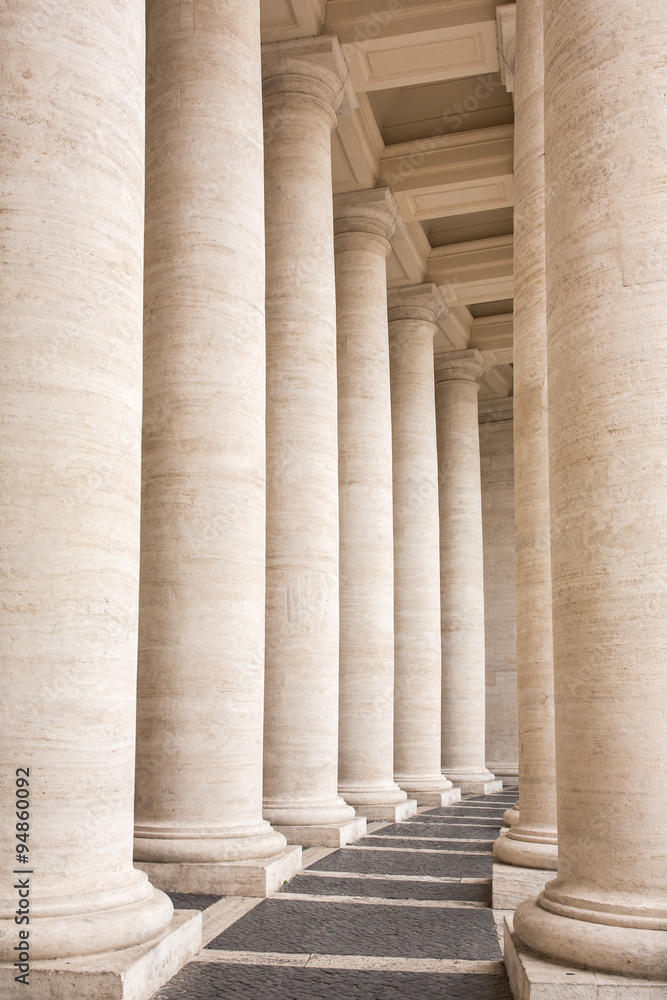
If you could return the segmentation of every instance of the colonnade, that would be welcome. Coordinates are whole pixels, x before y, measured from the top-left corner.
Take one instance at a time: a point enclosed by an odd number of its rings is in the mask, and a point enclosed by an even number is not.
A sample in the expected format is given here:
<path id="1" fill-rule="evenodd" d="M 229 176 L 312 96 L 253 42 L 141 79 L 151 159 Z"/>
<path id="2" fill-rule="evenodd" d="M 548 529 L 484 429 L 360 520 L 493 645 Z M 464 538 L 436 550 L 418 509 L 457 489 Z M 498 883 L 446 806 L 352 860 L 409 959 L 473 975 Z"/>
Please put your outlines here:
<path id="1" fill-rule="evenodd" d="M 506 961 L 515 995 L 529 996 L 555 982 L 564 999 L 585 988 L 578 967 L 618 975 L 609 988 L 627 996 L 662 997 L 667 989 L 667 809 L 662 771 L 667 760 L 666 701 L 667 592 L 664 585 L 667 560 L 667 408 L 665 342 L 667 226 L 665 222 L 667 108 L 656 96 L 666 86 L 667 16 L 650 4 L 516 0 L 515 107 L 515 308 L 514 315 L 517 631 L 520 755 L 520 807 L 495 845 L 494 890 L 515 887 L 513 932 L 506 937 Z M 556 967 L 532 962 L 531 952 L 550 958 Z"/>
<path id="2" fill-rule="evenodd" d="M 261 46 L 256 0 L 193 9 L 189 0 L 149 0 L 147 81 L 142 1 L 119 0 L 101 16 L 93 4 L 46 5 L 38 19 L 29 0 L 15 0 L 2 14 L 9 97 L 0 114 L 11 156 L 5 164 L 8 319 L 3 332 L 3 654 L 3 759 L 11 766 L 10 794 L 25 769 L 31 793 L 30 869 L 9 837 L 0 846 L 3 873 L 25 868 L 31 879 L 31 958 L 52 963 L 35 972 L 39 997 L 91 996 L 91 956 L 121 983 L 139 948 L 146 998 L 199 948 L 200 916 L 177 916 L 162 889 L 262 895 L 299 868 L 302 845 L 340 845 L 360 836 L 367 818 L 392 817 L 498 787 L 484 760 L 484 642 L 477 393 L 485 361 L 474 348 L 432 356 L 435 324 L 446 308 L 439 289 L 426 283 L 387 290 L 384 260 L 400 220 L 391 191 L 376 189 L 331 198 L 331 131 L 354 102 L 342 49 L 331 35 Z M 667 117 L 663 102 L 667 21 L 656 5 L 617 0 L 544 1 L 518 0 L 516 60 L 516 405 L 518 664 L 521 744 L 519 817 L 495 848 L 503 865 L 558 872 L 540 893 L 515 911 L 516 940 L 558 962 L 657 981 L 667 979 L 665 736 L 667 613 L 667 421 L 664 355 Z M 0 983 L 15 997 L 16 891 L 11 879 L 0 886 Z"/>
<path id="3" fill-rule="evenodd" d="M 52 963 L 37 974 L 39 995 L 90 995 L 90 968 L 63 978 L 65 961 L 105 952 L 104 971 L 119 980 L 140 947 L 146 997 L 198 949 L 202 923 L 197 913 L 176 916 L 164 891 L 265 895 L 301 867 L 301 845 L 340 845 L 360 837 L 368 818 L 405 819 L 421 805 L 458 801 L 461 776 L 488 778 L 483 759 L 484 688 L 477 686 L 475 747 L 441 767 L 440 533 L 433 338 L 445 302 L 435 285 L 409 286 L 387 296 L 385 261 L 398 220 L 398 206 L 387 188 L 331 197 L 331 131 L 353 101 L 343 53 L 335 37 L 260 45 L 258 4 L 213 5 L 192 20 L 189 0 L 153 0 L 148 5 L 144 216 L 144 4 L 124 0 L 103 20 L 81 2 L 78 32 L 89 46 L 64 45 L 69 28 L 53 6 L 43 40 L 57 38 L 74 84 L 53 94 L 58 120 L 46 122 L 39 87 L 14 97 L 49 127 L 45 169 L 33 154 L 10 179 L 10 269 L 15 295 L 5 352 L 5 541 L 12 553 L 5 578 L 5 653 L 15 711 L 3 731 L 7 761 L 28 769 L 34 795 L 30 957 Z M 451 397 L 441 418 L 441 436 L 464 434 L 466 455 L 477 449 L 476 352 L 464 352 L 474 370 L 464 406 Z M 8 996 L 14 996 L 14 889 L 2 883 L 0 972 Z M 42 67 L 52 54 L 35 50 L 28 1 L 14 5 L 3 36 Z M 483 678 L 483 608 L 478 606 L 466 671 Z M 4 121 L 16 151 L 34 149 L 28 115 L 15 114 Z M 478 463 L 472 462 L 472 532 L 481 540 Z M 466 474 L 443 487 L 454 505 L 468 504 Z M 453 558 L 447 579 L 453 595 L 468 570 Z M 2 843 L 4 870 L 12 870 L 14 843 Z M 457 705 L 445 703 L 444 726 L 454 728 Z M 66 153 L 89 148 L 84 168 Z M 60 169 L 56 200 L 46 178 Z M 28 80 L 18 56 L 10 67 Z"/>

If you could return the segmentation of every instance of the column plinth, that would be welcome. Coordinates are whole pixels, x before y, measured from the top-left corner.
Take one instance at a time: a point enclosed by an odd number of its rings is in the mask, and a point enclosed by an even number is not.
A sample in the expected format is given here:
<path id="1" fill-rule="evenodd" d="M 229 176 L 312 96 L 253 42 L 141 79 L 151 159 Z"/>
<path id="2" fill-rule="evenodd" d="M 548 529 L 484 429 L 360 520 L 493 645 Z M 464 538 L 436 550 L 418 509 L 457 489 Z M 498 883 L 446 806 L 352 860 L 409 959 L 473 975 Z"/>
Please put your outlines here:
<path id="1" fill-rule="evenodd" d="M 5 830 L 0 845 L 0 992 L 4 998 L 28 994 L 71 1000 L 90 996 L 94 985 L 87 972 L 69 974 L 69 965 L 95 966 L 120 999 L 127 995 L 117 969 L 136 948 L 158 964 L 149 982 L 137 976 L 133 997 L 148 997 L 201 947 L 201 917 L 174 918 L 172 902 L 132 865 L 132 839 L 140 528 L 145 36 L 143 1 L 123 0 L 102 9 L 90 4 L 35 4 L 18 0 L 0 7 L 2 173 L 4 302 L 0 362 L 2 548 L 0 635 L 4 691 L 0 708 L 1 810 Z M 23 940 L 32 966 L 20 959 Z"/>
<path id="2" fill-rule="evenodd" d="M 339 794 L 367 819 L 392 818 L 392 808 L 406 802 L 406 795 L 393 778 L 394 645 L 393 599 L 394 581 L 392 505 L 392 437 L 386 289 L 386 259 L 398 217 L 398 207 L 389 190 L 384 188 L 334 196 L 334 234 L 336 285 L 340 533 L 340 617 Z"/>
<path id="3" fill-rule="evenodd" d="M 444 805 L 459 799 L 461 792 L 441 773 L 441 667 L 438 485 L 433 347 L 437 319 L 446 309 L 442 294 L 434 283 L 391 288 L 388 297 L 393 449 L 394 537 L 395 707 L 395 777 L 398 784 L 421 805 Z"/>
<path id="4" fill-rule="evenodd" d="M 665 459 L 667 360 L 665 353 L 667 210 L 667 107 L 658 97 L 666 87 L 667 22 L 663 8 L 621 0 L 584 0 L 566 7 L 557 0 L 544 0 L 545 134 L 550 484 L 559 870 L 538 898 L 521 904 L 515 914 L 514 929 L 525 945 L 564 964 L 660 981 L 660 989 L 667 990 L 667 793 L 663 763 L 667 758 L 667 589 L 667 463 Z"/>
<path id="5" fill-rule="evenodd" d="M 220 9 L 190 25 L 190 0 L 155 0 L 149 7 L 147 142 L 144 412 L 142 538 L 135 858 L 163 888 L 226 892 L 230 881 L 225 864 L 282 855 L 287 841 L 262 818 L 262 762 L 265 552 L 265 394 L 262 112 L 259 12 L 254 0 L 241 4 L 232 20 Z M 178 91 L 179 102 L 165 105 L 165 92 Z"/>
<path id="6" fill-rule="evenodd" d="M 486 362 L 478 350 L 471 349 L 435 355 L 435 378 L 439 468 L 442 669 L 442 772 L 463 791 L 475 791 L 485 794 L 500 790 L 501 784 L 485 766 L 485 665 L 483 563 L 480 466 L 477 394 Z"/>
<path id="7" fill-rule="evenodd" d="M 517 23 L 514 70 L 515 118 L 515 250 L 516 256 L 514 312 L 514 456 L 516 564 L 517 673 L 519 746 L 519 815 L 508 833 L 494 843 L 494 856 L 506 864 L 552 870 L 557 868 L 556 795 L 550 535 L 545 245 L 544 226 L 544 85 L 542 0 L 517 0 Z"/>
<path id="8" fill-rule="evenodd" d="M 297 830 L 302 843 L 318 845 L 328 832 L 316 829 L 354 821 L 354 810 L 337 792 L 339 611 L 336 321 L 331 184 L 331 131 L 346 94 L 347 71 L 337 39 L 319 37 L 263 46 L 266 230 L 267 430 L 267 531 L 264 816 L 294 839 Z"/>

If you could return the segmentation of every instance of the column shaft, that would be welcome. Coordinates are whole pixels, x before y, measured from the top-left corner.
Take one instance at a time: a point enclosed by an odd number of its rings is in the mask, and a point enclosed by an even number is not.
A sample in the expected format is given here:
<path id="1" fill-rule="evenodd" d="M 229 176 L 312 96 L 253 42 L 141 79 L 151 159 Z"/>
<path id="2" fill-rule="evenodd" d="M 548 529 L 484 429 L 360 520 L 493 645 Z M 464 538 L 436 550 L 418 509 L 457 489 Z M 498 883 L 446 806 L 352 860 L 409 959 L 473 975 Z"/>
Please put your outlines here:
<path id="1" fill-rule="evenodd" d="M 546 291 L 544 217 L 544 84 L 542 0 L 517 0 L 517 30 L 515 54 L 515 237 L 514 360 L 514 435 L 517 641 L 517 679 L 519 735 L 520 819 L 494 846 L 494 855 L 505 863 L 543 869 L 557 868 L 555 745 L 553 694 L 553 644 L 552 640 L 547 391 Z"/>
<path id="2" fill-rule="evenodd" d="M 461 797 L 441 772 L 441 666 L 438 480 L 434 380 L 433 340 L 438 316 L 445 309 L 444 298 L 435 284 L 391 288 L 389 295 L 389 324 L 393 450 L 395 633 L 395 774 L 398 784 L 422 805 L 442 805 Z"/>
<path id="3" fill-rule="evenodd" d="M 336 328 L 330 135 L 341 94 L 342 58 L 336 40 L 309 39 L 292 43 L 276 43 L 264 47 L 268 403 L 267 426 L 268 500 L 267 523 L 267 626 L 264 777 L 265 816 L 282 827 L 315 826 L 346 822 L 354 812 L 337 794 L 339 613 Z M 340 59 L 333 69 L 323 61 Z"/>
<path id="4" fill-rule="evenodd" d="M 667 561 L 667 359 L 665 353 L 667 210 L 667 109 L 663 97 L 667 83 L 667 13 L 662 5 L 624 0 L 545 0 L 545 127 L 550 475 L 559 858 L 558 875 L 538 898 L 519 906 L 514 925 L 528 945 L 562 962 L 667 981 L 667 791 L 663 770 L 667 755 L 667 589 L 664 584 Z"/>
<path id="5" fill-rule="evenodd" d="M 340 535 L 340 648 L 339 793 L 361 814 L 374 819 L 395 818 L 395 804 L 405 803 L 406 795 L 393 780 L 394 677 L 392 471 L 391 411 L 385 262 L 399 209 L 387 188 L 339 195 L 334 200 L 337 335 Z"/>
<path id="6" fill-rule="evenodd" d="M 1 844 L 0 961 L 10 964 L 17 960 L 19 894 L 12 871 L 21 869 L 30 885 L 30 956 L 33 961 L 116 951 L 154 939 L 170 923 L 172 903 L 132 866 L 132 836 L 139 559 L 144 145 L 144 5 L 136 0 L 121 0 L 100 10 L 88 3 L 37 4 L 16 0 L 0 10 L 1 130 L 3 138 L 3 252 L 4 310 L 0 364 L 3 567 L 1 575 L 3 686 L 1 732 L 3 838 Z M 11 965 L 0 971 L 3 993 L 22 988 Z M 59 992 L 63 980 L 49 987 L 49 996 L 81 995 L 74 979 Z"/>
<path id="7" fill-rule="evenodd" d="M 497 791 L 499 786 L 490 787 L 494 777 L 485 767 L 485 671 L 483 557 L 478 411 L 479 380 L 484 368 L 484 359 L 475 349 L 437 354 L 435 367 L 439 468 L 442 662 L 442 772 L 464 790 Z"/>
<path id="8" fill-rule="evenodd" d="M 255 0 L 237 6 L 232 20 L 222 8 L 199 12 L 193 27 L 189 0 L 154 0 L 149 6 L 145 327 L 145 394 L 136 841 L 137 861 L 167 864 L 225 862 L 271 855 L 284 849 L 285 839 L 271 830 L 261 815 L 264 621 L 265 488 L 262 145 L 259 10 Z M 181 887 L 182 871 L 169 869 L 159 876 L 171 888 Z M 204 891 L 191 869 L 189 889 Z M 176 92 L 179 102 L 166 102 L 166 95 Z"/>

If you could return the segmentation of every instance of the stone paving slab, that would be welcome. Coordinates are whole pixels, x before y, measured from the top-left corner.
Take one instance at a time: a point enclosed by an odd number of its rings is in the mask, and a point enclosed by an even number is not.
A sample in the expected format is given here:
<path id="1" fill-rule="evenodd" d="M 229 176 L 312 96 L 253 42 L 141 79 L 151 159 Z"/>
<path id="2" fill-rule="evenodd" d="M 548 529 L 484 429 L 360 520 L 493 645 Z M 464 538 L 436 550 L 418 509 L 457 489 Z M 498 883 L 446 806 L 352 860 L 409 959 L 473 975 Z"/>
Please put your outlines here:
<path id="1" fill-rule="evenodd" d="M 194 963 L 184 969 L 156 994 L 154 1000 L 269 1000 L 513 1000 L 506 975 L 467 975 L 455 974 L 441 975 L 400 972 L 381 972 L 254 966 L 234 966 Z"/>
<path id="2" fill-rule="evenodd" d="M 199 910 L 202 911 L 217 902 L 224 897 L 217 895 L 187 893 L 167 892 L 167 894 L 172 901 L 175 909 Z"/>
<path id="3" fill-rule="evenodd" d="M 310 867 L 311 871 L 326 871 L 370 873 L 390 875 L 394 874 L 487 878 L 492 876 L 492 855 L 480 856 L 415 852 L 392 852 L 375 849 L 367 851 L 361 848 L 353 850 L 341 849 L 320 860 Z"/>
<path id="4" fill-rule="evenodd" d="M 469 801 L 473 802 L 477 801 L 492 802 L 497 803 L 511 801 L 516 801 L 517 797 L 517 792 L 508 792 L 496 793 L 490 796 L 480 795 L 476 795 L 460 801 Z"/>
<path id="5" fill-rule="evenodd" d="M 464 825 L 470 823 L 469 813 L 467 816 L 461 816 L 448 812 L 443 809 L 433 814 L 423 814 L 419 817 L 412 818 L 410 822 L 418 822 L 429 826 L 435 823 L 460 824 Z M 483 825 L 487 825 L 492 827 L 498 824 L 502 825 L 502 812 L 500 812 L 497 817 L 484 815 L 480 815 L 478 820 L 476 816 L 474 822 Z"/>
<path id="6" fill-rule="evenodd" d="M 400 833 L 396 832 L 395 836 L 408 836 L 422 839 L 437 837 L 444 838 L 482 840 L 493 842 L 497 837 L 502 825 L 487 826 L 456 824 L 446 824 L 441 824 L 416 827 Z M 369 838 L 365 838 L 357 843 L 361 848 L 368 842 Z M 378 835 L 386 835 L 386 830 L 378 831 Z M 423 843 L 422 847 L 427 848 L 429 844 Z M 470 844 L 471 850 L 477 848 Z"/>
<path id="7" fill-rule="evenodd" d="M 439 909 L 436 914 L 429 908 L 402 906 L 399 913 L 394 906 L 330 902 L 312 902 L 267 899 L 206 945 L 208 949 L 263 952 L 305 953 L 499 961 L 501 957 L 492 912 L 486 909 Z"/>
<path id="8" fill-rule="evenodd" d="M 460 833 L 458 824 L 448 824 L 442 823 L 424 824 L 410 823 L 409 822 L 388 826 L 377 832 L 376 837 L 381 836 L 419 838 L 430 838 L 463 837 L 467 838 L 471 835 Z M 474 839 L 484 839 L 492 843 L 497 837 L 496 831 L 499 827 L 483 827 L 483 837 Z M 358 843 L 362 846 L 370 839 L 366 837 Z M 472 844 L 471 849 L 475 849 Z"/>
<path id="9" fill-rule="evenodd" d="M 446 815 L 472 814 L 480 816 L 488 816 L 492 818 L 496 818 L 502 816 L 505 810 L 505 803 L 490 807 L 476 803 L 462 803 L 447 808 Z M 424 813 L 419 815 L 429 818 L 429 813 Z"/>
<path id="10" fill-rule="evenodd" d="M 452 851 L 458 853 L 482 853 L 491 851 L 493 841 L 489 841 L 489 845 L 466 842 L 450 841 L 445 840 L 409 839 L 403 836 L 399 839 L 390 835 L 386 837 L 365 837 L 361 846 L 376 847 L 394 847 L 404 849 L 423 849 L 445 851 Z"/>
<path id="11" fill-rule="evenodd" d="M 353 878 L 319 877 L 313 875 L 297 875 L 279 891 L 289 894 L 291 892 L 319 895 L 383 897 L 389 899 L 406 899 L 440 901 L 447 900 L 491 903 L 491 886 L 487 884 L 397 881 L 376 879 L 370 880 Z"/>

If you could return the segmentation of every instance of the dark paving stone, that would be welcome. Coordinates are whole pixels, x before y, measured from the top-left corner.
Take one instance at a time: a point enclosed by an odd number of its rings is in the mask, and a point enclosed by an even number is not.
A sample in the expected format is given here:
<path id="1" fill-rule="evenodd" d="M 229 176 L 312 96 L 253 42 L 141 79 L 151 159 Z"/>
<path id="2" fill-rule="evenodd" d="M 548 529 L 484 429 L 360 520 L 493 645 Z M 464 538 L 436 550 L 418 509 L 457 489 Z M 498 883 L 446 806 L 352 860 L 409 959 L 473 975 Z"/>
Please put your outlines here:
<path id="1" fill-rule="evenodd" d="M 330 902 L 313 902 L 266 899 L 208 944 L 207 949 L 292 953 L 305 953 L 483 960 L 501 960 L 492 914 L 489 909 L 431 909 L 424 907 L 394 907 L 378 905 Z"/>
<path id="2" fill-rule="evenodd" d="M 175 909 L 200 910 L 202 911 L 217 902 L 224 897 L 217 895 L 199 894 L 168 892 L 167 894 L 172 901 Z"/>
<path id="3" fill-rule="evenodd" d="M 374 897 L 393 899 L 470 901 L 491 904 L 491 885 L 450 882 L 394 881 L 390 880 L 323 877 L 300 875 L 296 874 L 287 886 L 283 886 L 280 891 L 286 893 L 292 892 L 319 895 Z"/>
<path id="4" fill-rule="evenodd" d="M 341 849 L 323 858 L 309 867 L 310 871 L 338 871 L 355 873 L 393 875 L 391 874 L 461 877 L 475 877 L 486 878 L 491 876 L 492 870 L 491 855 L 485 856 L 425 854 L 421 852 L 390 852 L 378 850 L 351 850 Z"/>
<path id="5" fill-rule="evenodd" d="M 436 826 L 427 825 L 423 832 L 416 830 L 405 835 L 413 836 L 424 841 L 430 837 L 449 838 L 456 840 L 463 840 L 467 839 L 488 841 L 492 843 L 498 836 L 500 826 L 477 825 L 467 821 L 471 825 L 459 824 L 440 824 Z M 362 847 L 369 842 L 370 837 L 366 837 L 357 843 Z M 384 833 L 384 831 L 378 831 L 378 836 Z M 425 841 L 423 847 L 429 846 Z"/>
<path id="6" fill-rule="evenodd" d="M 439 822 L 445 822 L 462 823 L 464 826 L 472 821 L 463 816 L 454 813 L 448 812 L 444 809 L 439 810 L 414 818 L 422 822 L 433 823 L 434 821 Z M 502 815 L 496 817 L 485 815 L 481 815 L 478 821 L 481 825 L 486 824 L 494 828 L 499 822 L 502 823 Z"/>
<path id="7" fill-rule="evenodd" d="M 394 846 L 390 841 L 395 841 L 395 846 L 404 849 L 422 849 L 452 851 L 460 853 L 483 852 L 492 849 L 492 839 L 487 847 L 483 844 L 474 844 L 443 840 L 427 840 L 423 837 L 419 839 L 399 839 L 390 836 L 385 839 L 379 837 L 368 836 L 363 839 L 363 846 L 388 847 Z"/>
<path id="8" fill-rule="evenodd" d="M 435 823 L 431 824 L 415 824 L 407 823 L 397 824 L 383 828 L 374 835 L 364 837 L 359 843 L 363 846 L 369 842 L 372 836 L 379 837 L 390 837 L 431 838 L 462 837 L 471 835 L 465 834 L 460 834 L 460 829 L 458 824 Z M 499 827 L 493 826 L 483 826 L 478 828 L 476 824 L 472 824 L 474 828 L 483 830 L 482 838 L 492 842 L 496 838 Z M 467 824 L 472 823 L 468 819 Z M 429 847 L 425 843 L 423 847 Z"/>
<path id="9" fill-rule="evenodd" d="M 154 1000 L 279 1000 L 513 1000 L 506 975 L 475 975 L 333 970 L 192 963 L 184 969 L 154 996 Z"/>
<path id="10" fill-rule="evenodd" d="M 447 814 L 436 817 L 430 817 L 427 823 L 429 825 L 434 822 L 440 822 L 449 823 L 453 822 L 474 825 L 478 824 L 496 828 L 503 825 L 503 811 L 495 814 L 486 812 L 482 813 L 478 813 L 470 811 L 466 812 Z"/>
<path id="11" fill-rule="evenodd" d="M 490 815 L 494 817 L 501 815 L 505 810 L 504 804 L 496 806 L 491 806 L 475 803 L 451 806 L 449 807 L 442 807 L 448 813 L 456 815 L 458 813 L 465 814 L 473 813 L 476 815 Z M 427 816 L 429 814 L 420 814 Z"/>
<path id="12" fill-rule="evenodd" d="M 469 799 L 461 801 L 476 801 L 493 802 L 495 803 L 509 801 L 516 801 L 517 796 L 514 792 L 507 793 L 503 792 L 489 796 L 471 796 Z"/>

